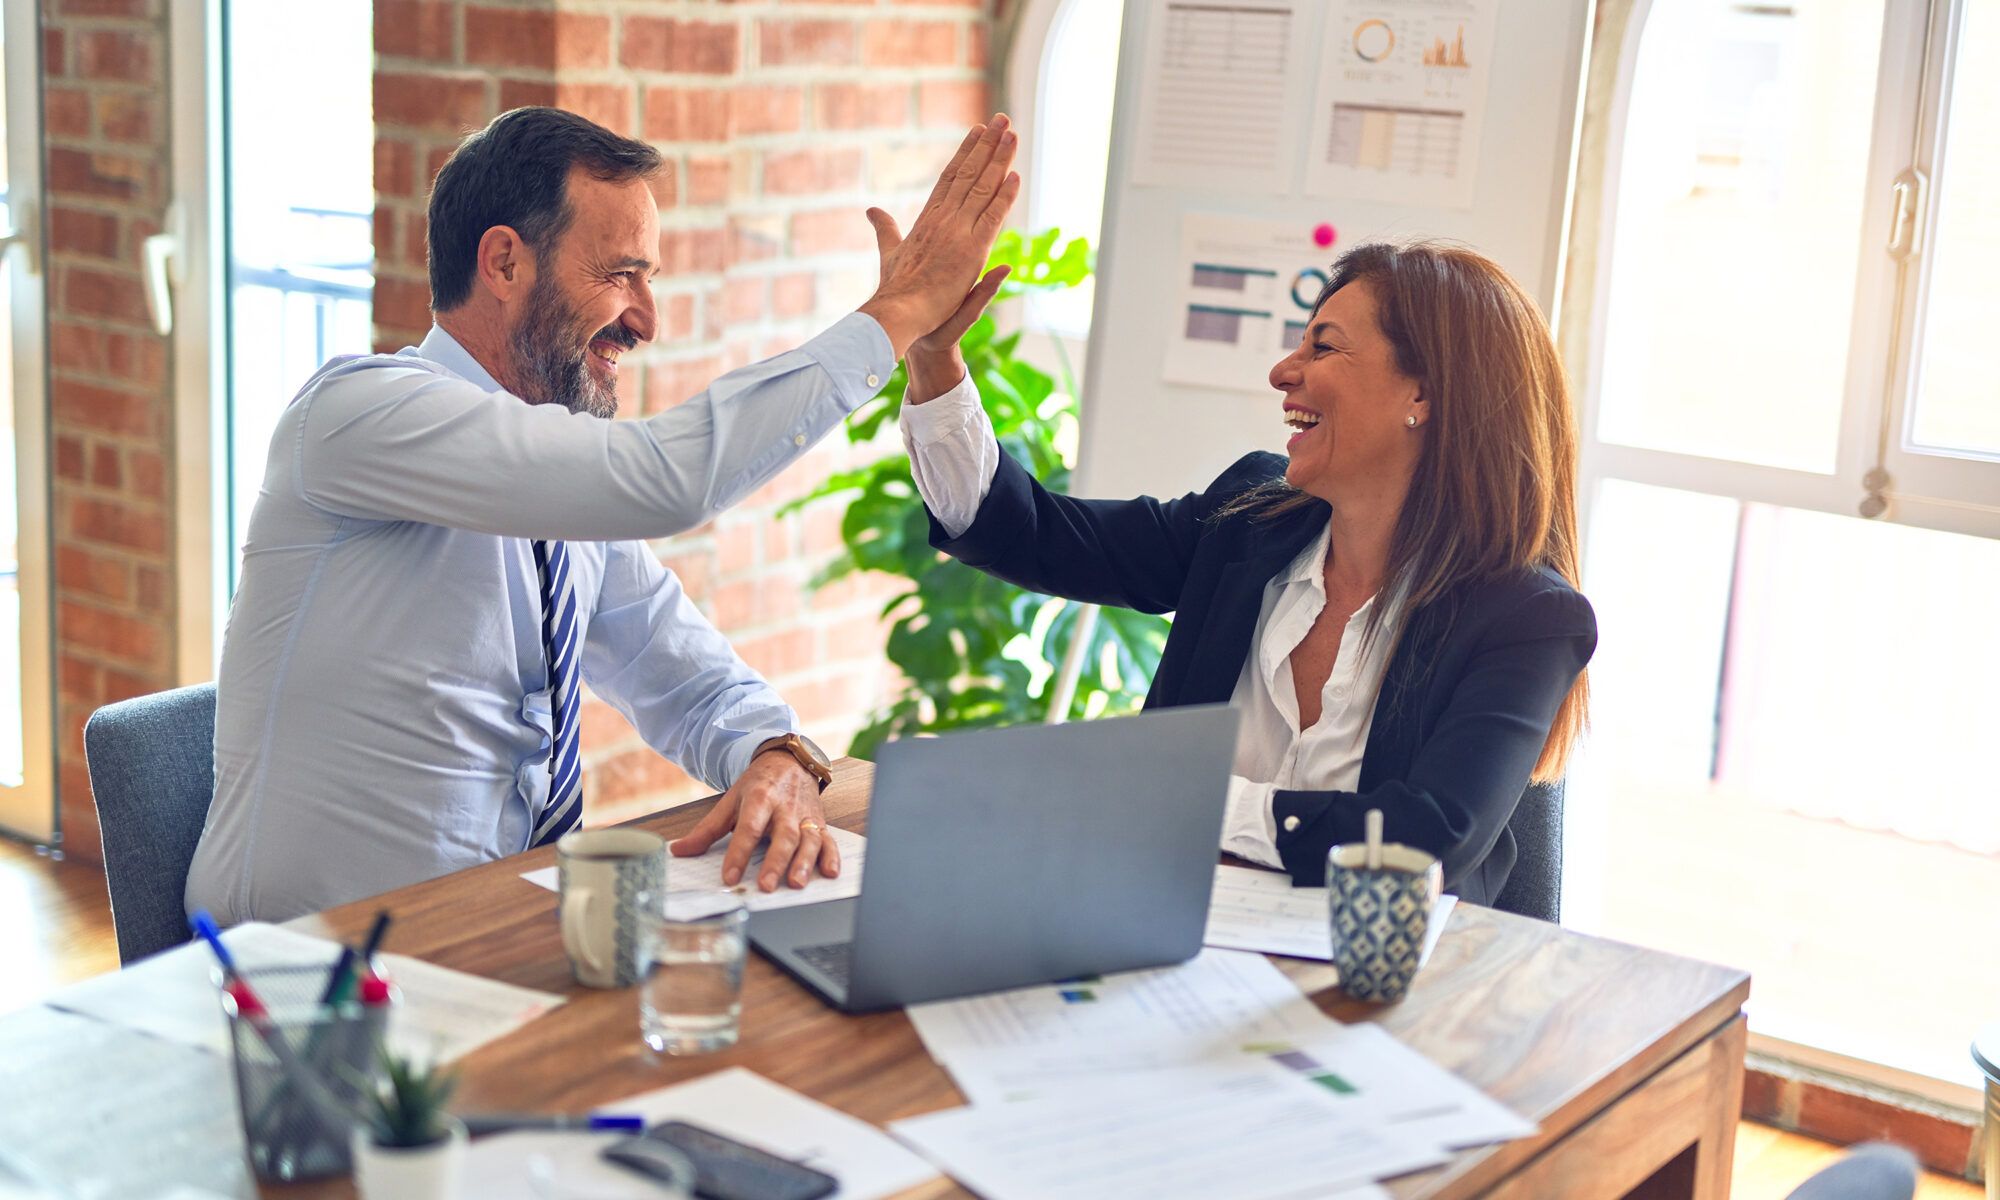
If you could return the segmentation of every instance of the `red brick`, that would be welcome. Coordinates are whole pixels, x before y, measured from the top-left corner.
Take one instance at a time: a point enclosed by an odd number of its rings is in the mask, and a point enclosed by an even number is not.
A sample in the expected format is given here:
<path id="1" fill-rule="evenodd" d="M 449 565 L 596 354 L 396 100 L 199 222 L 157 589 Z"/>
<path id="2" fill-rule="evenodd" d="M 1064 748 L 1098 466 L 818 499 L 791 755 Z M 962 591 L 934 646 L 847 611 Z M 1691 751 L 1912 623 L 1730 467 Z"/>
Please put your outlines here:
<path id="1" fill-rule="evenodd" d="M 809 195 L 853 189 L 860 183 L 863 163 L 862 150 L 858 147 L 840 147 L 829 149 L 804 149 L 767 155 L 764 162 L 763 189 L 767 195 Z"/>
<path id="2" fill-rule="evenodd" d="M 634 89 L 626 84 L 588 84 L 564 82 L 557 85 L 555 106 L 580 115 L 622 136 L 629 136 L 633 133 Z"/>
<path id="3" fill-rule="evenodd" d="M 50 87 L 44 90 L 44 118 L 48 132 L 52 137 L 85 140 L 92 136 L 90 93 L 78 89 Z"/>
<path id="4" fill-rule="evenodd" d="M 585 754 L 611 747 L 640 742 L 638 734 L 619 711 L 608 703 L 593 697 L 586 700 L 580 715 L 580 738 Z"/>
<path id="5" fill-rule="evenodd" d="M 648 87 L 645 92 L 643 128 L 645 137 L 661 141 L 721 142 L 729 140 L 731 132 L 731 107 L 728 93 L 710 88 Z"/>
<path id="6" fill-rule="evenodd" d="M 756 521 L 740 519 L 717 531 L 715 537 L 716 569 L 721 575 L 730 576 L 749 570 L 757 565 L 758 530 Z"/>
<path id="7" fill-rule="evenodd" d="M 95 373 L 102 370 L 106 359 L 105 337 L 102 331 L 92 326 L 57 321 L 49 326 L 50 362 L 59 370 L 85 371 Z"/>
<path id="8" fill-rule="evenodd" d="M 714 355 L 691 359 L 670 360 L 653 365 L 645 391 L 652 411 L 664 411 L 702 392 L 714 378 L 722 373 L 721 361 Z"/>
<path id="9" fill-rule="evenodd" d="M 156 0 L 61 0 L 60 11 L 64 16 L 120 16 L 138 18 L 151 18 L 157 15 Z"/>
<path id="10" fill-rule="evenodd" d="M 826 628 L 823 633 L 821 654 L 824 662 L 830 663 L 879 661 L 883 656 L 891 624 L 871 613 L 843 620 Z"/>
<path id="11" fill-rule="evenodd" d="M 770 517 L 764 526 L 764 553 L 766 561 L 777 563 L 791 560 L 796 557 L 793 536 L 797 522 L 793 517 L 782 518 Z M 761 356 L 766 359 L 784 351 L 784 347 L 774 351 L 768 350 Z"/>
<path id="12" fill-rule="evenodd" d="M 708 158 L 690 158 L 687 165 L 688 177 L 688 204 L 700 207 L 721 205 L 727 200 L 731 182 L 731 163 L 728 158 L 712 157 Z"/>
<path id="13" fill-rule="evenodd" d="M 919 123 L 926 128 L 958 127 L 965 128 L 984 120 L 989 111 L 988 86 L 984 81 L 929 80 L 919 83 Z"/>
<path id="14" fill-rule="evenodd" d="M 659 341 L 677 341 L 686 339 L 693 334 L 695 297 L 688 293 L 674 293 L 660 298 L 658 311 L 660 326 Z"/>
<path id="15" fill-rule="evenodd" d="M 123 487 L 123 475 L 120 457 L 115 446 L 99 445 L 93 449 L 91 472 L 91 483 L 96 486 L 115 490 Z"/>
<path id="16" fill-rule="evenodd" d="M 610 806 L 628 802 L 675 787 L 689 777 L 650 748 L 641 748 L 617 754 L 591 768 L 585 783 L 584 794 L 594 806 Z"/>
<path id="17" fill-rule="evenodd" d="M 1893 1141 L 1914 1153 L 1927 1167 L 1959 1176 L 1966 1170 L 1976 1127 L 1809 1082 L 1803 1083 L 1798 1116 L 1798 1132 L 1842 1145 L 1878 1140 Z"/>
<path id="18" fill-rule="evenodd" d="M 126 461 L 132 494 L 145 498 L 161 500 L 166 499 L 166 474 L 164 457 L 153 451 L 134 448 L 126 452 Z"/>
<path id="19" fill-rule="evenodd" d="M 141 566 L 134 572 L 137 591 L 137 608 L 143 612 L 162 612 L 167 602 L 166 589 L 166 575 L 161 569 Z"/>
<path id="20" fill-rule="evenodd" d="M 553 12 L 546 11 L 469 6 L 464 9 L 464 57 L 468 64 L 549 69 L 554 66 L 556 25 Z"/>
<path id="21" fill-rule="evenodd" d="M 56 421 L 64 427 L 92 429 L 110 433 L 149 437 L 159 432 L 153 398 L 58 377 L 52 383 L 51 391 L 53 412 Z"/>
<path id="22" fill-rule="evenodd" d="M 720 272 L 727 264 L 727 234 L 722 230 L 714 229 L 664 230 L 661 236 L 661 272 L 670 276 Z"/>
<path id="23" fill-rule="evenodd" d="M 64 147 L 50 147 L 48 151 L 49 191 L 55 195 L 89 196 L 128 201 L 136 198 L 144 176 L 144 164 L 120 156 L 87 152 Z"/>
<path id="24" fill-rule="evenodd" d="M 583 68 L 608 67 L 611 63 L 611 19 L 605 16 L 560 11 L 556 16 L 555 66 L 559 71 Z"/>
<path id="25" fill-rule="evenodd" d="M 431 148 L 427 156 L 427 163 L 424 179 L 424 187 L 426 194 L 434 183 L 439 173 L 451 155 L 455 145 L 444 145 Z"/>
<path id="26" fill-rule="evenodd" d="M 453 62 L 455 51 L 456 5 L 430 0 L 374 0 L 374 49 L 378 55 L 418 58 L 437 63 Z"/>
<path id="27" fill-rule="evenodd" d="M 151 144 L 156 136 L 153 113 L 159 98 L 151 93 L 110 93 L 96 96 L 93 101 L 98 131 L 106 141 Z"/>
<path id="28" fill-rule="evenodd" d="M 978 70 L 987 70 L 991 64 L 990 36 L 991 26 L 985 22 L 976 22 L 967 26 L 967 39 L 966 66 Z"/>
<path id="29" fill-rule="evenodd" d="M 755 323 L 765 316 L 765 280 L 761 277 L 753 276 L 726 280 L 724 286 L 724 303 L 725 319 L 728 323 L 738 325 Z"/>
<path id="30" fill-rule="evenodd" d="M 910 86 L 905 83 L 866 84 L 841 82 L 815 85 L 814 92 L 814 127 L 825 130 L 846 130 L 902 127 L 908 123 L 910 110 Z"/>
<path id="31" fill-rule="evenodd" d="M 845 20 L 783 19 L 760 21 L 759 26 L 759 63 L 765 66 L 817 65 L 824 66 L 849 66 L 855 64 L 857 48 L 856 23 Z"/>
<path id="32" fill-rule="evenodd" d="M 56 29 L 45 29 L 43 35 L 43 68 L 46 75 L 51 78 L 60 78 L 68 75 L 65 52 L 66 41 L 63 31 Z"/>
<path id="33" fill-rule="evenodd" d="M 814 632 L 808 627 L 788 630 L 764 637 L 740 641 L 735 645 L 739 656 L 753 669 L 768 678 L 799 673 L 812 667 L 814 660 Z"/>
<path id="34" fill-rule="evenodd" d="M 167 547 L 165 516 L 158 509 L 150 505 L 143 508 L 117 501 L 80 498 L 70 500 L 68 530 L 74 536 L 85 541 L 150 553 L 164 553 Z"/>
<path id="35" fill-rule="evenodd" d="M 870 250 L 875 248 L 875 238 L 871 227 L 857 207 L 843 207 L 835 209 L 794 213 L 791 222 L 792 254 L 802 258 L 831 253 Z"/>
<path id="36" fill-rule="evenodd" d="M 158 658 L 163 640 L 157 622 L 117 614 L 90 606 L 65 600 L 58 605 L 58 634 L 63 641 L 85 651 L 94 651 L 119 658 L 134 664 L 150 664 Z"/>
<path id="37" fill-rule="evenodd" d="M 56 585 L 62 592 L 92 596 L 123 604 L 130 598 L 132 590 L 131 566 L 121 560 L 94 554 L 76 546 L 60 545 L 56 547 Z"/>
<path id="38" fill-rule="evenodd" d="M 808 271 L 775 276 L 772 282 L 771 308 L 773 317 L 792 318 L 810 315 L 814 311 L 816 300 L 816 276 Z"/>
<path id="39" fill-rule="evenodd" d="M 156 393 L 165 386 L 167 367 L 167 347 L 163 340 L 150 333 L 134 335 L 109 331 L 105 339 L 107 373 L 115 377 Z"/>
<path id="40" fill-rule="evenodd" d="M 97 29 L 80 32 L 77 48 L 76 73 L 84 79 L 133 83 L 153 83 L 155 74 L 155 34 Z"/>
<path id="41" fill-rule="evenodd" d="M 662 559 L 662 566 L 679 580 L 684 591 L 698 603 L 707 595 L 712 583 L 711 556 L 705 553 L 694 553 Z"/>
<path id="42" fill-rule="evenodd" d="M 407 141 L 393 138 L 377 137 L 374 144 L 373 184 L 377 193 L 400 197 L 412 196 L 414 187 L 414 147 Z"/>
<path id="43" fill-rule="evenodd" d="M 82 439 L 72 436 L 59 436 L 55 438 L 54 455 L 54 467 L 57 478 L 70 481 L 82 481 L 86 470 L 86 453 Z"/>
<path id="44" fill-rule="evenodd" d="M 814 505 L 802 512 L 802 552 L 806 557 L 816 559 L 832 555 L 844 547 L 842 524 L 845 511 L 844 504 L 832 499 Z"/>
<path id="45" fill-rule="evenodd" d="M 376 279 L 373 297 L 374 322 L 379 326 L 391 329 L 418 331 L 426 329 L 430 323 L 428 283 L 393 277 Z"/>
<path id="46" fill-rule="evenodd" d="M 373 76 L 373 114 L 378 125 L 410 127 L 457 135 L 484 125 L 491 116 L 485 81 L 427 75 L 378 73 Z"/>
<path id="47" fill-rule="evenodd" d="M 401 226 L 397 211 L 379 203 L 372 215 L 372 247 L 378 263 L 391 263 L 403 260 L 398 248 L 398 232 Z"/>
<path id="48" fill-rule="evenodd" d="M 498 108 L 504 111 L 526 106 L 556 106 L 557 84 L 551 80 L 510 79 L 500 80 Z"/>
<path id="49" fill-rule="evenodd" d="M 957 22 L 882 20 L 868 22 L 865 27 L 863 42 L 863 63 L 864 67 L 897 69 L 931 66 L 951 66 L 957 64 Z"/>
<path id="50" fill-rule="evenodd" d="M 64 698 L 95 704 L 102 693 L 100 670 L 96 664 L 64 654 L 60 656 L 58 671 L 58 695 Z"/>
<path id="51" fill-rule="evenodd" d="M 61 269 L 61 311 L 78 316 L 94 316 L 121 320 L 137 324 L 150 322 L 142 283 L 135 276 L 114 274 L 73 266 Z"/>
<path id="52" fill-rule="evenodd" d="M 737 88 L 730 93 L 730 107 L 733 133 L 737 136 L 800 131 L 803 122 L 804 94 L 800 87 L 754 85 Z"/>
<path id="53" fill-rule="evenodd" d="M 1768 1124 L 1776 1123 L 1781 1115 L 1780 1105 L 1783 1086 L 1788 1081 L 1779 1076 L 1753 1069 L 1747 1069 L 1744 1078 L 1742 1109 L 1742 1118 Z"/>
<path id="54" fill-rule="evenodd" d="M 402 262 L 421 271 L 427 269 L 428 262 L 427 241 L 427 214 L 420 212 L 413 212 L 406 215 L 403 225 L 403 243 Z"/>
<path id="55" fill-rule="evenodd" d="M 666 72 L 723 75 L 734 73 L 738 63 L 739 27 L 732 23 L 674 20 L 660 17 L 628 16 L 623 23 L 620 62 L 628 68 Z"/>
<path id="56" fill-rule="evenodd" d="M 159 689 L 157 683 L 149 677 L 115 669 L 108 668 L 104 670 L 101 694 L 103 703 L 108 704 L 148 694 Z"/>

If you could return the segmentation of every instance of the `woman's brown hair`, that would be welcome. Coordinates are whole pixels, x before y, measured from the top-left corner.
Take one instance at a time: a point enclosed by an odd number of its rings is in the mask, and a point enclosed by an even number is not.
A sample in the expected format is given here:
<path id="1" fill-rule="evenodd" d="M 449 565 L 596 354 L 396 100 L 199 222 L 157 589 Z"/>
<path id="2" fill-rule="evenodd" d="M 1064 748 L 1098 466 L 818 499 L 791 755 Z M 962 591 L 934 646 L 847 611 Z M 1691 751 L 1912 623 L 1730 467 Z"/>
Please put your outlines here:
<path id="1" fill-rule="evenodd" d="M 1458 585 L 1542 566 L 1579 587 L 1576 492 L 1579 433 L 1566 375 L 1546 322 L 1533 301 L 1500 266 L 1468 248 L 1439 242 L 1359 245 L 1337 259 L 1313 309 L 1347 284 L 1365 281 L 1376 299 L 1378 324 L 1394 348 L 1399 369 L 1417 382 L 1429 409 L 1427 434 L 1392 541 L 1385 591 L 1401 590 L 1408 613 L 1447 598 Z M 1588 676 L 1580 675 L 1558 710 L 1532 777 L 1539 782 L 1559 779 L 1587 720 Z M 1281 483 L 1245 496 L 1224 510 L 1271 517 L 1312 502 L 1311 498 Z"/>

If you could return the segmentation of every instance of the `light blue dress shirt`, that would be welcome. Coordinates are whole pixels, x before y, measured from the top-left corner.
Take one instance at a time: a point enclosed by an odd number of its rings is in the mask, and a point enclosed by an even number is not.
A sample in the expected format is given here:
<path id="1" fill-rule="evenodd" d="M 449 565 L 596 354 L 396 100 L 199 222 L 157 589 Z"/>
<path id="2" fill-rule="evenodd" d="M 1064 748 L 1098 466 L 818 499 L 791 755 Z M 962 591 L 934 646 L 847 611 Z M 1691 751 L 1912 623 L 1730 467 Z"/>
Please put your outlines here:
<path id="1" fill-rule="evenodd" d="M 521 851 L 547 793 L 552 720 L 532 538 L 564 539 L 584 628 L 582 675 L 659 752 L 717 790 L 734 782 L 761 741 L 797 728 L 795 715 L 702 616 L 643 541 L 698 527 L 769 480 L 876 393 L 895 365 L 889 340 L 872 318 L 854 313 L 799 349 L 722 376 L 702 394 L 644 420 L 608 421 L 514 398 L 441 328 L 401 354 L 334 360 L 309 381 L 279 420 L 247 536 L 241 583 L 229 616 L 218 682 L 215 795 L 190 873 L 184 900 L 226 922 L 282 920 Z"/>

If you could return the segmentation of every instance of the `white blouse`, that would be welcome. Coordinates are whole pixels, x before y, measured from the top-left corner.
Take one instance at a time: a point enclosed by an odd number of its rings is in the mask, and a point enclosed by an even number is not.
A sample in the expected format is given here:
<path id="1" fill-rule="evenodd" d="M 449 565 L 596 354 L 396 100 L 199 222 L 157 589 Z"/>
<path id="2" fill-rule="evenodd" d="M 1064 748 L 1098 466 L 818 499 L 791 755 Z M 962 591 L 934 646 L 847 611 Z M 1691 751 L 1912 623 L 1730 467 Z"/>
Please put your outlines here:
<path id="1" fill-rule="evenodd" d="M 1329 538 L 1326 529 L 1266 586 L 1250 649 L 1230 702 L 1243 713 L 1221 843 L 1222 850 L 1268 866 L 1280 867 L 1272 802 L 1275 790 L 1353 790 L 1358 782 L 1376 700 L 1397 630 L 1387 621 L 1367 639 L 1366 625 L 1380 594 L 1363 604 L 1347 622 L 1335 662 L 1321 693 L 1321 718 L 1309 729 L 1301 730 L 1290 657 L 1325 607 L 1324 570 Z M 998 445 L 976 390 L 967 377 L 952 390 L 922 405 L 902 405 L 900 427 L 920 495 L 949 535 L 959 537 L 971 526 L 998 467 Z"/>

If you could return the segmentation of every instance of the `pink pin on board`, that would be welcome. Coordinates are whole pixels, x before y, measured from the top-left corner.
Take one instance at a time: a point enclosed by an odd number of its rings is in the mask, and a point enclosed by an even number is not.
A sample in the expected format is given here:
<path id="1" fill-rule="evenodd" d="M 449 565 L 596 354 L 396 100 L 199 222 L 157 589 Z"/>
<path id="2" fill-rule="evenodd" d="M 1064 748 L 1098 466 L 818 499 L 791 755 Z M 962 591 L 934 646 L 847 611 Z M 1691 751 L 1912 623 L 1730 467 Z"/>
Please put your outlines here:
<path id="1" fill-rule="evenodd" d="M 1316 246 L 1323 249 L 1332 246 L 1336 240 L 1337 234 L 1335 226 L 1330 223 L 1321 223 L 1314 227 L 1312 234 L 1313 241 Z"/>

